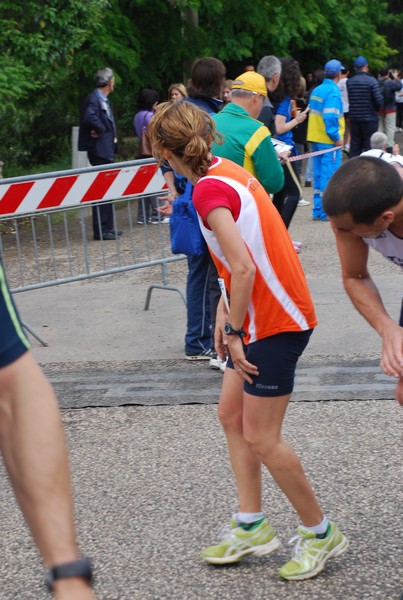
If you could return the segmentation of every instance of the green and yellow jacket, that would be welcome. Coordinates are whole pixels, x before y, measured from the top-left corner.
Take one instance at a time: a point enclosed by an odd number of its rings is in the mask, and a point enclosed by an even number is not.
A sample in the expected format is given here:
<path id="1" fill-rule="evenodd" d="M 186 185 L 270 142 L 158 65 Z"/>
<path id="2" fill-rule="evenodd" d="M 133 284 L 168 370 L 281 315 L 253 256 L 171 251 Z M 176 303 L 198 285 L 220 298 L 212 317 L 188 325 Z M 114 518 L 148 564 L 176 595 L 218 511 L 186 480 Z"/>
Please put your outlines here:
<path id="1" fill-rule="evenodd" d="M 229 159 L 243 167 L 259 180 L 269 195 L 281 190 L 284 184 L 284 173 L 271 141 L 271 135 L 269 129 L 260 122 L 252 118 L 247 111 L 240 106 L 231 102 L 224 107 L 220 112 L 212 116 L 216 124 L 217 130 L 223 137 L 223 144 L 213 143 L 212 153 L 217 156 Z"/>

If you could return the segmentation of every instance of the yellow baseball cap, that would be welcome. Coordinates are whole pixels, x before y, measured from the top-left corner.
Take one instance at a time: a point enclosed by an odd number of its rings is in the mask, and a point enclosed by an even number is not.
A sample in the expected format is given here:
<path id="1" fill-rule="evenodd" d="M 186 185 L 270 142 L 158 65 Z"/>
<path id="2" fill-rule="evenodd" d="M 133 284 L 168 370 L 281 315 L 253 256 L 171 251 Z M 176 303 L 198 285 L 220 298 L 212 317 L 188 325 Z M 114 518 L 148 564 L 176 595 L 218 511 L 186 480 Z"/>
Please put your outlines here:
<path id="1" fill-rule="evenodd" d="M 240 89 L 252 92 L 267 97 L 267 93 L 266 82 L 264 77 L 258 73 L 253 71 L 247 71 L 235 79 L 232 85 L 232 89 Z"/>

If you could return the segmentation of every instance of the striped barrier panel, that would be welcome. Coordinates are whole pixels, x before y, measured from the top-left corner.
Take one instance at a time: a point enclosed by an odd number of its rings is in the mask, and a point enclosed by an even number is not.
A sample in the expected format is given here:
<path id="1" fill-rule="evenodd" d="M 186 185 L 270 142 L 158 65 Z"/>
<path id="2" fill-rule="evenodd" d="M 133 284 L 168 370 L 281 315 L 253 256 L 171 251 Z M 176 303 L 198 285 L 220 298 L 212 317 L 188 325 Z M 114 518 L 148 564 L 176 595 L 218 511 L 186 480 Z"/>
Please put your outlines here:
<path id="1" fill-rule="evenodd" d="M 112 164 L 95 167 L 0 180 L 0 216 L 30 214 L 40 211 L 49 211 L 53 209 L 63 209 L 98 201 L 107 201 L 119 198 L 125 199 L 163 192 L 166 187 L 165 181 L 155 161 L 151 159 Z"/>

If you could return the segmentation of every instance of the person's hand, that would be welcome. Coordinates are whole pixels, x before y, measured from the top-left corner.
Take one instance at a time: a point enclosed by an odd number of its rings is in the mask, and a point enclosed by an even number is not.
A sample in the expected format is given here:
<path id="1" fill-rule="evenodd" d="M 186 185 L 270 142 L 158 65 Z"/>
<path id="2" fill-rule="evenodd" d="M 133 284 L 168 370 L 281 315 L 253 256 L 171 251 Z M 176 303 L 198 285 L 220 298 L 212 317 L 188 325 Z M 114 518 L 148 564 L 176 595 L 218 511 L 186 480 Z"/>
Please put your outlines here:
<path id="1" fill-rule="evenodd" d="M 308 115 L 308 113 L 310 109 L 309 105 L 308 105 L 305 110 L 300 112 L 295 118 L 297 120 L 298 124 L 300 124 L 305 121 Z"/>
<path id="2" fill-rule="evenodd" d="M 99 134 L 94 130 L 91 130 L 90 132 L 90 136 L 93 138 L 99 138 Z"/>
<path id="3" fill-rule="evenodd" d="M 343 147 L 344 144 L 342 139 L 341 138 L 334 143 L 335 147 Z"/>
<path id="4" fill-rule="evenodd" d="M 172 215 L 173 210 L 172 205 L 172 203 L 167 202 L 167 203 L 157 208 L 157 211 L 163 215 L 168 217 Z"/>
<path id="5" fill-rule="evenodd" d="M 284 163 L 290 162 L 288 160 L 291 154 L 291 152 L 289 151 L 284 151 L 286 152 L 279 153 L 278 156 L 281 164 L 286 164 Z"/>
<path id="6" fill-rule="evenodd" d="M 403 377 L 403 328 L 391 321 L 382 333 L 382 350 L 381 367 L 387 376 L 399 377 Z"/>
<path id="7" fill-rule="evenodd" d="M 171 203 L 175 200 L 176 197 L 178 197 L 178 193 L 175 191 L 170 191 L 167 195 L 159 197 L 158 198 L 159 201 Z"/>
<path id="8" fill-rule="evenodd" d="M 252 376 L 258 376 L 259 374 L 257 367 L 253 365 L 246 359 L 241 338 L 237 335 L 228 336 L 224 335 L 224 345 L 226 342 L 233 363 L 235 371 L 242 380 L 252 384 Z"/>

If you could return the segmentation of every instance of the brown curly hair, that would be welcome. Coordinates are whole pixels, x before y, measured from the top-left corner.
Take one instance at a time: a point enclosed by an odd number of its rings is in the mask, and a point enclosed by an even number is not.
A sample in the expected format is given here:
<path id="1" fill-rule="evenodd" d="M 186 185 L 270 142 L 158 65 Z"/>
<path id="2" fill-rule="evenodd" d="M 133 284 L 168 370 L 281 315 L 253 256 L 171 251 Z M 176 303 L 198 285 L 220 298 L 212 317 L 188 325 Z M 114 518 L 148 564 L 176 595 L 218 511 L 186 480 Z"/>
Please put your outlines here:
<path id="1" fill-rule="evenodd" d="M 221 138 L 216 132 L 215 123 L 207 113 L 188 101 L 178 102 L 170 101 L 159 105 L 154 115 L 149 122 L 148 133 L 153 150 L 153 155 L 159 163 L 163 162 L 162 150 L 167 149 L 182 160 L 191 170 L 194 174 L 200 177 L 205 175 L 212 161 L 211 146 L 213 141 L 217 141 Z"/>
<path id="2" fill-rule="evenodd" d="M 298 93 L 300 86 L 301 71 L 298 63 L 295 59 L 288 57 L 280 58 L 282 69 L 278 88 L 274 94 L 276 102 L 281 102 L 285 97 L 289 96 L 292 98 L 298 95 Z"/>

